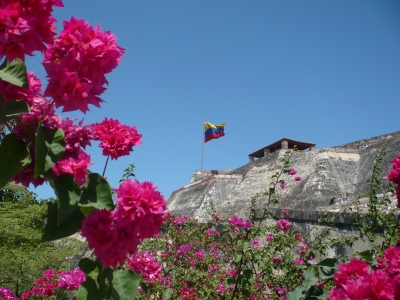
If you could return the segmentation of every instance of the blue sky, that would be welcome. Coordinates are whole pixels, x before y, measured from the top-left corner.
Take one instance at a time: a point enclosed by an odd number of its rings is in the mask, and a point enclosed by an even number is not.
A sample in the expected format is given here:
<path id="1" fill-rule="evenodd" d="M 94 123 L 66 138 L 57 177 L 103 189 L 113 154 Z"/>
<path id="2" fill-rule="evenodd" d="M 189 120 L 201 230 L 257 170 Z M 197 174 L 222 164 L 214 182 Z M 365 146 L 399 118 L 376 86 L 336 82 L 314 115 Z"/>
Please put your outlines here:
<path id="1" fill-rule="evenodd" d="M 136 165 L 136 173 L 138 181 L 152 181 L 167 199 L 173 191 L 187 184 L 193 172 L 200 169 L 204 120 L 216 124 L 226 122 L 225 137 L 204 144 L 204 169 L 222 170 L 240 167 L 248 162 L 247 155 L 283 137 L 314 143 L 319 149 L 400 130 L 399 122 L 400 102 L 400 1 L 339 0 L 331 1 L 289 1 L 184 0 L 180 1 L 70 0 L 64 3 L 65 7 L 54 11 L 54 16 L 60 21 L 71 17 L 82 18 L 91 24 L 113 32 L 126 52 L 120 65 L 108 76 L 109 86 L 102 98 L 106 101 L 100 109 L 92 106 L 89 113 L 68 113 L 62 115 L 86 120 L 85 124 L 100 121 L 106 117 L 119 119 L 122 123 L 136 127 L 143 136 L 143 144 L 137 147 L 131 155 L 109 163 L 106 176 L 112 186 L 117 187 L 124 168 L 132 162 Z M 88 150 L 94 164 L 90 170 L 101 173 L 106 161 L 96 144 Z M 41 53 L 27 60 L 28 69 L 33 71 L 46 83 Z M 50 188 L 43 187 L 34 191 L 42 198 L 53 196 Z"/>

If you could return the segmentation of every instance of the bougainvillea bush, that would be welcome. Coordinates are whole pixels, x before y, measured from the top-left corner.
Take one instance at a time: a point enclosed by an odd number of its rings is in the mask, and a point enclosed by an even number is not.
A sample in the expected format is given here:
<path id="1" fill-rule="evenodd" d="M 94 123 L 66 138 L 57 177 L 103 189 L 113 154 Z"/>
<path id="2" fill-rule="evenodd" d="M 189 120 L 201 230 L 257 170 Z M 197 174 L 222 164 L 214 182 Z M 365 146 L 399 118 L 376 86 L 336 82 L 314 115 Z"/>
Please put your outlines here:
<path id="1" fill-rule="evenodd" d="M 80 277 L 73 289 L 78 288 L 77 299 L 101 299 L 113 297 L 124 300 L 136 296 L 138 284 L 138 276 L 129 269 L 122 268 L 129 254 L 134 254 L 142 240 L 156 235 L 163 221 L 167 203 L 152 183 L 126 180 L 115 190 L 117 196 L 113 202 L 111 187 L 101 174 L 88 172 L 91 161 L 87 151 L 92 141 L 99 141 L 99 145 L 107 159 L 117 159 L 132 152 L 134 146 L 141 144 L 141 136 L 134 126 L 125 125 L 114 119 L 108 118 L 93 124 L 84 125 L 82 121 L 72 120 L 57 113 L 55 109 L 60 107 L 64 113 L 79 110 L 88 113 L 90 105 L 100 107 L 104 101 L 101 97 L 107 83 L 106 75 L 118 66 L 124 53 L 111 32 L 102 30 L 100 26 L 94 27 L 83 20 L 74 18 L 63 22 L 63 27 L 57 35 L 54 24 L 56 20 L 51 15 L 53 8 L 63 6 L 62 0 L 0 0 L 0 59 L 0 124 L 7 129 L 7 135 L 2 139 L 0 147 L 0 187 L 4 187 L 8 182 L 13 181 L 27 187 L 32 185 L 36 187 L 48 182 L 54 189 L 58 199 L 48 204 L 48 216 L 42 240 L 49 241 L 69 236 L 80 230 L 96 256 L 96 260 L 82 259 L 79 264 L 81 271 L 69 275 L 57 274 L 61 281 L 50 280 L 47 273 L 46 281 L 38 280 L 32 290 L 21 297 L 26 298 L 52 296 L 51 289 L 67 281 L 67 276 Z M 43 88 L 41 81 L 31 72 L 26 72 L 25 55 L 32 55 L 36 52 L 43 54 L 43 65 L 47 75 L 47 85 Z M 3 289 L 1 298 L 8 297 L 9 291 Z M 83 270 L 85 277 L 79 275 Z"/>
<path id="2" fill-rule="evenodd" d="M 63 28 L 56 34 L 52 13 L 53 7 L 63 7 L 62 0 L 0 0 L 0 116 L 0 124 L 8 130 L 0 145 L 0 188 L 13 181 L 27 187 L 49 183 L 54 189 L 58 199 L 48 203 L 48 215 L 42 241 L 51 241 L 80 232 L 94 253 L 96 259 L 83 258 L 79 263 L 79 269 L 64 272 L 48 270 L 32 285 L 32 289 L 21 295 L 14 295 L 11 290 L 0 288 L 0 299 L 56 299 L 65 291 L 76 292 L 76 299 L 268 299 L 399 299 L 399 247 L 396 243 L 400 223 L 393 213 L 390 220 L 375 209 L 380 202 L 376 196 L 378 178 L 372 177 L 370 211 L 373 222 L 358 223 L 374 246 L 371 251 L 349 261 L 334 259 L 315 260 L 315 255 L 323 253 L 321 247 L 312 247 L 311 243 L 317 244 L 297 231 L 288 220 L 288 211 L 282 210 L 282 217 L 274 218 L 268 211 L 268 206 L 278 204 L 277 190 L 285 188 L 287 180 L 302 181 L 296 170 L 290 167 L 291 151 L 286 152 L 277 170 L 263 192 L 251 198 L 251 212 L 246 220 L 234 214 L 223 220 L 215 213 L 210 221 L 202 224 L 186 217 L 166 214 L 166 201 L 152 183 L 131 180 L 132 166 L 128 169 L 120 185 L 112 190 L 103 174 L 91 173 L 88 169 L 91 163 L 88 151 L 92 141 L 97 141 L 108 161 L 130 154 L 142 139 L 135 126 L 125 125 L 111 118 L 87 125 L 59 114 L 55 110 L 88 112 L 90 105 L 100 107 L 104 101 L 101 97 L 107 83 L 106 75 L 117 67 L 124 53 L 113 34 L 75 18 L 63 22 Z M 26 72 L 25 57 L 36 52 L 43 53 L 43 64 L 48 80 L 45 88 L 32 71 Z M 387 177 L 400 202 L 400 157 L 392 162 L 393 169 Z M 384 242 L 378 248 L 375 232 L 384 231 Z M 262 215 L 256 218 L 255 209 L 261 200 L 264 207 Z"/>

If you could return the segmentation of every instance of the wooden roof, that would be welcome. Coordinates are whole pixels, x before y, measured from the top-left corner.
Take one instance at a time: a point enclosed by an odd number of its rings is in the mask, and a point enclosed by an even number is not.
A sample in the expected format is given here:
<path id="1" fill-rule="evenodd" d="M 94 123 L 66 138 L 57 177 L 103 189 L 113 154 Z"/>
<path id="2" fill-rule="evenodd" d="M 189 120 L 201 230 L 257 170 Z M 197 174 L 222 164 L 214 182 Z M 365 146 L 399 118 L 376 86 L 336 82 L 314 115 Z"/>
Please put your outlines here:
<path id="1" fill-rule="evenodd" d="M 315 146 L 316 144 L 305 142 L 298 141 L 286 138 L 283 138 L 279 140 L 254 152 L 248 155 L 250 156 L 259 158 L 264 156 L 264 150 L 266 149 L 270 149 L 270 152 L 273 152 L 282 148 L 281 144 L 284 139 L 288 142 L 288 148 L 291 149 L 296 145 L 298 150 L 304 150 L 311 147 L 311 146 Z"/>

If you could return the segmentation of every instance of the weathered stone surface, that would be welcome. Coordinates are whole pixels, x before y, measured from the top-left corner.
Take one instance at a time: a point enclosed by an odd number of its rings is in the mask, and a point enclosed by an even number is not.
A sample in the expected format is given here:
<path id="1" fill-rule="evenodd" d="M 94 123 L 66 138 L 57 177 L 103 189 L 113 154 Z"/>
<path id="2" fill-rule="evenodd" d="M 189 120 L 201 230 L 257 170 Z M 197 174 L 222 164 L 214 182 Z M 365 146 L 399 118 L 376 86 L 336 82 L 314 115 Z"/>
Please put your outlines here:
<path id="1" fill-rule="evenodd" d="M 350 199 L 367 191 L 366 181 L 370 178 L 372 164 L 377 153 L 382 146 L 386 145 L 386 155 L 382 164 L 383 175 L 387 174 L 390 169 L 390 163 L 400 152 L 400 132 L 388 134 L 329 148 L 318 149 L 314 151 L 299 151 L 294 153 L 291 160 L 291 166 L 297 170 L 297 175 L 301 176 L 302 180 L 298 182 L 294 180 L 294 176 L 284 175 L 282 178 L 287 184 L 285 189 L 279 189 L 280 207 L 301 210 L 313 210 L 326 209 L 330 198 L 334 197 L 339 198 L 349 194 Z M 209 204 L 212 200 L 219 213 L 232 212 L 244 217 L 248 215 L 251 202 L 251 197 L 257 193 L 263 193 L 269 186 L 270 179 L 284 154 L 284 150 L 280 150 L 233 170 L 195 172 L 189 185 L 174 192 L 168 200 L 168 207 L 171 212 L 199 218 L 200 221 L 208 218 Z M 262 198 L 259 205 L 262 206 Z"/>

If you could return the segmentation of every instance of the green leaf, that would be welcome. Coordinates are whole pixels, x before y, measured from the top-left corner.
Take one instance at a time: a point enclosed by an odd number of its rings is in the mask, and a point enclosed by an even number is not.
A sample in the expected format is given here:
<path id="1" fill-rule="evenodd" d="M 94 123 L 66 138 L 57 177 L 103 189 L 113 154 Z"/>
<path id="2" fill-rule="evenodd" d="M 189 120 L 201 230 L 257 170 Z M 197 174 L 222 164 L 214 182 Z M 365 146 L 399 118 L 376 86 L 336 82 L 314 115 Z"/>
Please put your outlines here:
<path id="1" fill-rule="evenodd" d="M 2 123 L 10 120 L 13 119 L 19 115 L 30 111 L 30 107 L 29 107 L 28 103 L 23 100 L 11 100 L 10 102 L 4 103 L 0 105 L 0 123 Z"/>
<path id="2" fill-rule="evenodd" d="M 0 79 L 10 83 L 17 86 L 22 87 L 26 89 L 29 89 L 28 78 L 27 79 L 26 67 L 23 61 L 19 58 L 15 59 L 10 63 L 9 64 L 6 58 L 0 67 Z"/>
<path id="3" fill-rule="evenodd" d="M 338 259 L 336 258 L 327 258 L 321 261 L 317 264 L 315 265 L 329 268 L 336 268 L 336 267 L 338 263 Z"/>
<path id="4" fill-rule="evenodd" d="M 60 129 L 52 130 L 43 128 L 40 121 L 38 128 L 37 136 L 35 140 L 36 154 L 35 159 L 34 174 L 35 178 L 42 175 L 52 167 L 63 155 L 65 151 L 65 147 L 64 132 Z"/>
<path id="5" fill-rule="evenodd" d="M 82 225 L 83 219 L 84 221 L 84 216 L 81 211 L 77 208 L 67 217 L 58 225 L 57 221 L 58 217 L 58 200 L 54 200 L 48 203 L 48 220 L 46 224 L 42 238 L 42 242 L 46 242 L 51 241 L 62 238 L 67 237 L 79 231 Z"/>
<path id="6" fill-rule="evenodd" d="M 164 291 L 163 296 L 163 300 L 167 300 L 171 298 L 173 293 L 173 290 L 170 288 L 168 288 L 168 289 Z"/>
<path id="7" fill-rule="evenodd" d="M 78 206 L 82 213 L 83 213 L 85 217 L 89 216 L 91 212 L 99 210 L 105 208 L 99 203 L 90 203 L 85 205 L 81 204 L 78 204 Z"/>
<path id="8" fill-rule="evenodd" d="M 78 300 L 95 300 L 104 299 L 107 289 L 105 282 L 105 277 L 102 273 L 102 266 L 101 262 L 97 261 L 93 261 L 88 258 L 84 258 L 79 261 L 79 267 L 86 275 L 86 280 L 82 284 L 79 289 L 76 296 Z"/>
<path id="9" fill-rule="evenodd" d="M 77 204 L 79 203 L 81 191 L 75 180 L 73 175 L 69 174 L 62 174 L 54 180 L 55 193 L 56 192 L 58 199 L 58 214 L 57 225 L 61 224 L 67 217 L 77 209 Z"/>
<path id="10" fill-rule="evenodd" d="M 325 279 L 333 277 L 334 274 L 337 268 L 338 260 L 339 259 L 333 258 L 326 258 L 316 265 L 320 267 L 319 270 L 319 274 L 321 278 Z"/>
<path id="11" fill-rule="evenodd" d="M 248 241 L 244 241 L 243 244 L 243 252 L 246 252 L 249 247 L 250 243 Z"/>
<path id="12" fill-rule="evenodd" d="M 114 271 L 113 276 L 113 298 L 116 300 L 135 300 L 139 285 L 139 276 L 131 270 L 117 269 L 119 270 Z"/>
<path id="13" fill-rule="evenodd" d="M 28 149 L 28 145 L 24 141 L 17 139 L 15 134 L 9 134 L 4 137 L 0 146 L 0 187 L 2 187 L 9 182 L 9 180 L 20 172 L 31 163 L 31 157 Z"/>
<path id="14" fill-rule="evenodd" d="M 307 292 L 303 286 L 298 286 L 293 290 L 289 292 L 286 296 L 286 300 L 297 300 L 301 299 L 301 298 L 306 296 Z"/>
<path id="15" fill-rule="evenodd" d="M 302 285 L 306 288 L 306 290 L 310 289 L 311 287 L 315 285 L 318 280 L 318 278 L 315 274 L 313 270 L 313 269 L 309 270 L 305 270 L 304 269 L 303 274 L 305 278 Z"/>
<path id="16" fill-rule="evenodd" d="M 82 191 L 80 202 L 83 206 L 87 206 L 84 204 L 89 204 L 96 203 L 95 208 L 100 209 L 104 208 L 108 210 L 114 209 L 114 204 L 112 200 L 111 188 L 109 184 L 100 174 L 96 173 L 92 173 L 88 175 L 88 178 L 84 185 L 81 187 Z"/>
<path id="17" fill-rule="evenodd" d="M 315 299 L 322 300 L 326 300 L 328 298 L 329 294 L 329 293 L 328 291 L 324 289 L 321 295 L 317 296 L 313 296 L 317 298 Z"/>
<path id="18" fill-rule="evenodd" d="M 237 253 L 235 253 L 234 256 L 234 261 L 236 262 L 240 262 L 240 261 L 242 257 L 242 255 Z"/>
<path id="19" fill-rule="evenodd" d="M 355 253 L 354 257 L 360 258 L 364 260 L 365 260 L 370 263 L 372 262 L 374 257 L 372 248 L 364 251 Z"/>

